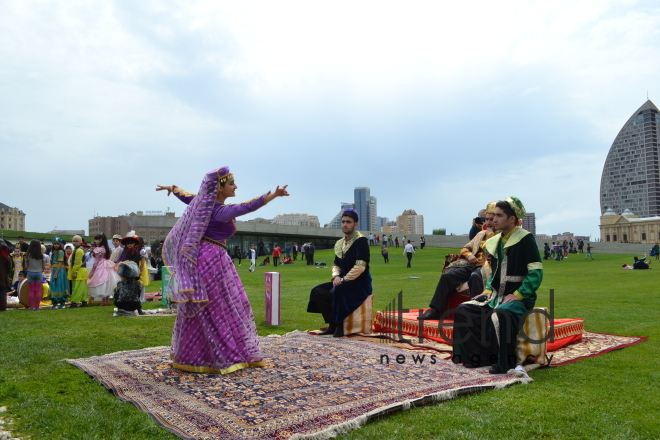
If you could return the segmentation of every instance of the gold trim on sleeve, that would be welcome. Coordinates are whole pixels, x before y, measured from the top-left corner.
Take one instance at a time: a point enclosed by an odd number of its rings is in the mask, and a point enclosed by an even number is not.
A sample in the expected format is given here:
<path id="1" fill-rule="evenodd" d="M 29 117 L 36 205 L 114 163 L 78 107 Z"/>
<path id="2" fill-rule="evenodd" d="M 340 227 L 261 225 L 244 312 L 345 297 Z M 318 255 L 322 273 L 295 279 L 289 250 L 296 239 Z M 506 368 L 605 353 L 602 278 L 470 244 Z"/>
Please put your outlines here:
<path id="1" fill-rule="evenodd" d="M 176 194 L 186 197 L 193 197 L 197 195 L 195 194 L 189 193 L 175 185 L 175 187 L 172 191 Z"/>

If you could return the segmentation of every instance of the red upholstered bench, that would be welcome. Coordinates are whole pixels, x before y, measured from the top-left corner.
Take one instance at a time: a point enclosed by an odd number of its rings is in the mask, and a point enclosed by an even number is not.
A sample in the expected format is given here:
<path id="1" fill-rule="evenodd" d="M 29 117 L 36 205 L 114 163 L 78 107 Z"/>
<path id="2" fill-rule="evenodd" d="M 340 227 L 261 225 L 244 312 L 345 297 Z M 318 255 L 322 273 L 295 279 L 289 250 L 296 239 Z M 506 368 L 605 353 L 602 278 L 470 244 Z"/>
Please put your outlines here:
<path id="1" fill-rule="evenodd" d="M 554 342 L 549 340 L 541 344 L 532 344 L 526 341 L 523 337 L 519 335 L 517 353 L 520 363 L 524 360 L 534 360 L 540 364 L 545 364 L 544 354 L 558 349 L 564 346 L 581 339 L 584 332 L 584 319 L 555 319 L 553 323 L 554 333 Z M 442 337 L 437 321 L 424 321 L 423 329 L 420 329 L 419 310 L 415 309 L 402 314 L 401 319 L 402 334 L 412 338 L 418 338 L 421 330 L 424 337 L 441 343 L 450 344 L 447 340 Z M 529 338 L 540 340 L 544 338 L 550 329 L 549 321 L 543 314 L 535 313 L 527 317 L 524 330 Z M 399 317 L 397 312 L 377 312 L 372 331 L 390 334 L 398 334 Z M 449 339 L 453 339 L 453 320 L 445 320 L 446 326 L 442 326 L 442 334 Z M 535 308 L 541 310 L 547 310 L 544 308 Z"/>

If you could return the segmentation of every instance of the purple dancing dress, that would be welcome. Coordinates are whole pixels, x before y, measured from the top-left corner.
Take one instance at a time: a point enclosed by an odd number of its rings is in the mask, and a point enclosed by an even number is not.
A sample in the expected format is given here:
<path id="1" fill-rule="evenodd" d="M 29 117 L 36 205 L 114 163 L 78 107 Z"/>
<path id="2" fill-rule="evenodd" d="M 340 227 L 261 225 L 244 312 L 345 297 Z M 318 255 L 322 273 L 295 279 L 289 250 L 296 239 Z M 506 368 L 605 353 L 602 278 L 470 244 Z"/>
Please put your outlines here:
<path id="1" fill-rule="evenodd" d="M 174 227 L 165 244 L 166 263 L 173 265 L 180 293 L 172 298 L 179 303 L 177 316 L 173 331 L 171 354 L 174 368 L 192 372 L 226 374 L 243 368 L 264 366 L 260 348 L 253 313 L 245 291 L 226 248 L 226 240 L 236 232 L 235 218 L 254 211 L 264 205 L 265 195 L 244 203 L 227 205 L 216 202 L 212 188 L 206 196 L 205 208 L 201 206 L 193 207 L 195 198 L 201 196 L 203 187 L 197 197 L 174 186 L 174 194 L 189 206 L 192 216 L 186 220 L 184 214 L 179 221 L 183 221 L 184 232 Z M 176 250 L 180 256 L 178 265 L 167 260 L 167 253 L 172 258 Z M 216 177 L 222 177 L 223 168 L 216 172 Z M 191 256 L 190 251 L 197 243 L 195 254 Z M 195 235 L 201 236 L 197 242 Z"/>

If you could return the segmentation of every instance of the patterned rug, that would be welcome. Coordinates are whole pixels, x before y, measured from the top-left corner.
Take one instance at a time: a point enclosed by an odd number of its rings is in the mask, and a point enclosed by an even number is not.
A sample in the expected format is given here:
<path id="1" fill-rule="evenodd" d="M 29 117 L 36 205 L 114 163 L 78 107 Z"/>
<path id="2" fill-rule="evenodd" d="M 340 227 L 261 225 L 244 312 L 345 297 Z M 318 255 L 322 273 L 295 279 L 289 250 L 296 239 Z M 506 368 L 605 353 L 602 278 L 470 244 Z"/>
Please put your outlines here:
<path id="1" fill-rule="evenodd" d="M 463 394 L 490 389 L 499 389 L 518 383 L 526 383 L 532 380 L 526 375 L 489 375 L 486 368 L 467 369 L 441 359 L 434 352 L 416 353 L 391 345 L 346 338 L 324 338 L 297 331 L 283 336 L 259 338 L 267 367 L 242 370 L 227 375 L 193 374 L 170 368 L 169 347 L 158 347 L 67 361 L 96 378 L 120 398 L 131 402 L 152 416 L 157 423 L 184 439 L 325 439 L 363 426 L 370 418 L 418 405 L 451 399 Z"/>
<path id="2" fill-rule="evenodd" d="M 575 362 L 579 360 L 600 355 L 616 350 L 638 344 L 648 339 L 647 337 L 625 336 L 585 331 L 582 339 L 566 346 L 553 352 L 548 353 L 548 356 L 553 355 L 552 359 L 549 366 L 560 366 Z"/>

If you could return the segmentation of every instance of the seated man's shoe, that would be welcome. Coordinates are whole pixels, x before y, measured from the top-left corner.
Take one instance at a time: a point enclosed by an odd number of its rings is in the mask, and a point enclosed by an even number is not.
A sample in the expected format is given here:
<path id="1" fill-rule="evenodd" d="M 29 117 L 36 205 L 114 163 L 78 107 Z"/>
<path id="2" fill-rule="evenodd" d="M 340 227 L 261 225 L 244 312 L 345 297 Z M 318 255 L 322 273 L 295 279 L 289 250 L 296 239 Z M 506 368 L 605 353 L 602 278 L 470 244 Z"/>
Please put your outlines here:
<path id="1" fill-rule="evenodd" d="M 477 368 L 478 368 L 482 365 L 471 363 L 466 363 L 465 362 L 464 367 L 472 369 Z"/>
<path id="2" fill-rule="evenodd" d="M 488 372 L 491 374 L 505 374 L 505 372 L 501 371 L 500 370 L 497 366 L 492 366 L 489 370 Z"/>
<path id="3" fill-rule="evenodd" d="M 335 332 L 337 327 L 335 324 L 329 324 L 329 326 L 323 331 L 317 334 L 320 336 L 333 335 L 334 335 Z"/>
<path id="4" fill-rule="evenodd" d="M 441 315 L 440 311 L 432 307 L 431 307 L 419 317 L 416 319 L 421 320 L 439 320 L 441 316 Z"/>
<path id="5" fill-rule="evenodd" d="M 336 338 L 345 336 L 344 333 L 343 329 L 343 325 L 338 325 L 333 335 L 333 337 L 335 337 Z"/>

